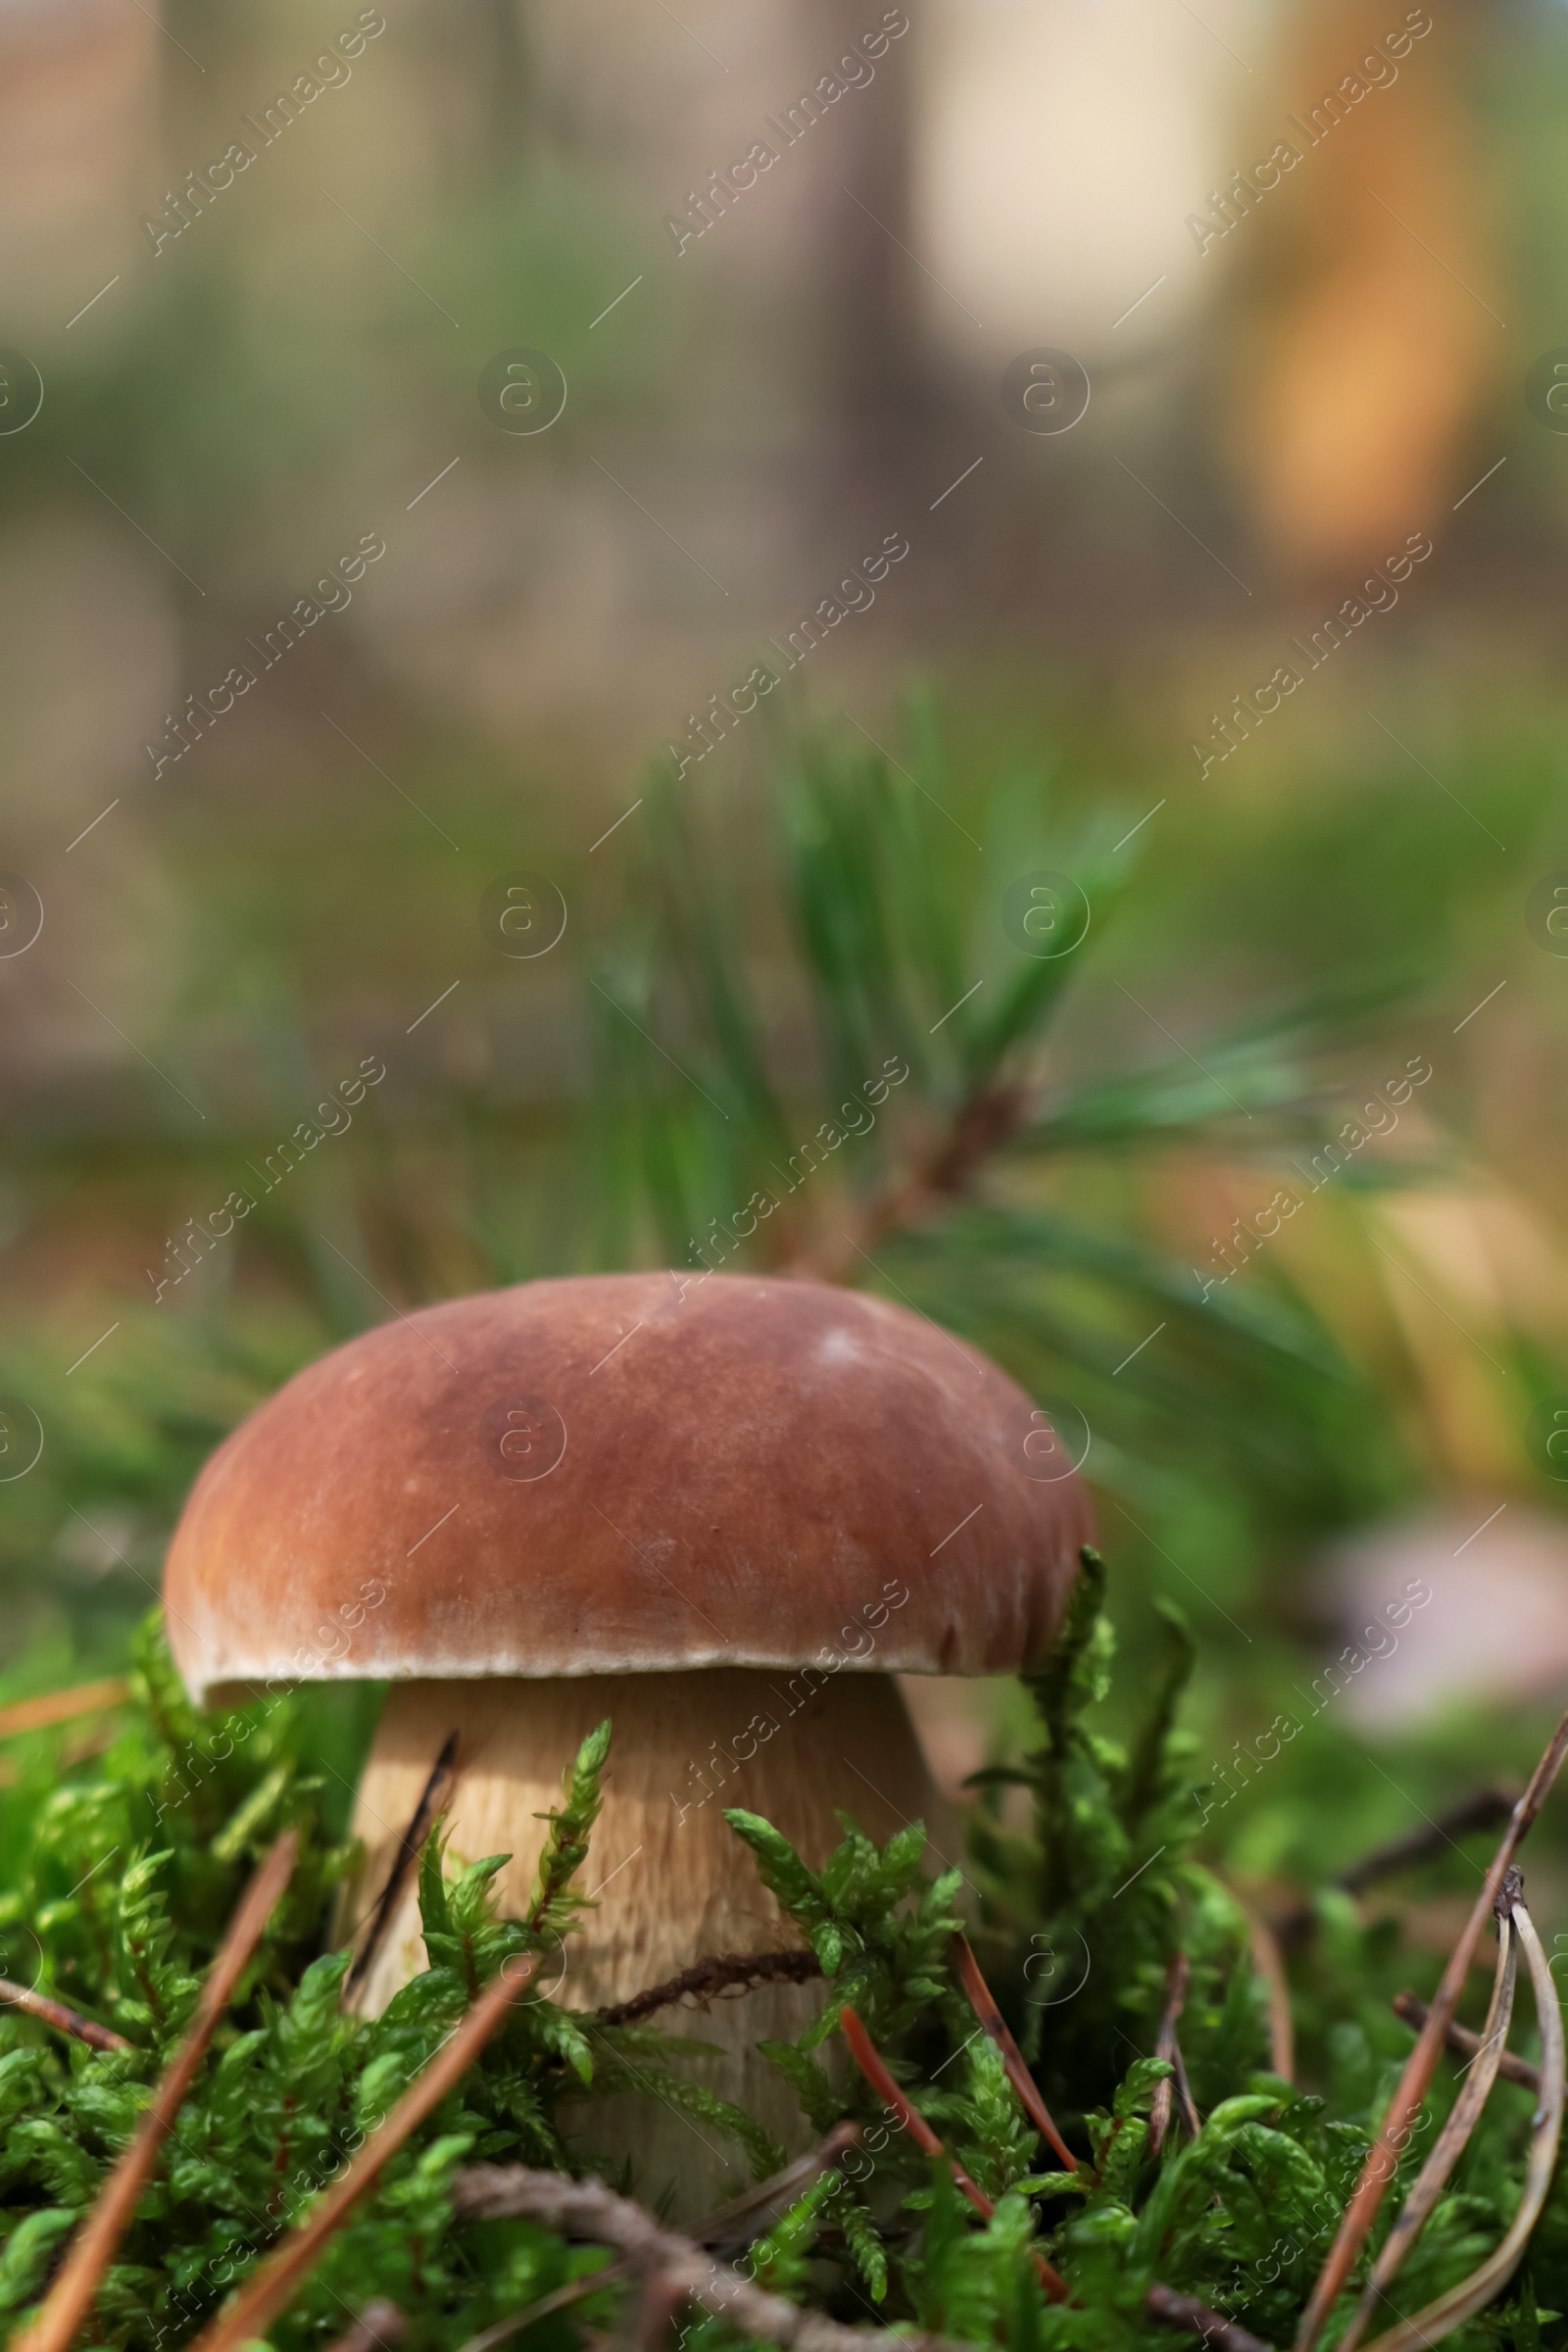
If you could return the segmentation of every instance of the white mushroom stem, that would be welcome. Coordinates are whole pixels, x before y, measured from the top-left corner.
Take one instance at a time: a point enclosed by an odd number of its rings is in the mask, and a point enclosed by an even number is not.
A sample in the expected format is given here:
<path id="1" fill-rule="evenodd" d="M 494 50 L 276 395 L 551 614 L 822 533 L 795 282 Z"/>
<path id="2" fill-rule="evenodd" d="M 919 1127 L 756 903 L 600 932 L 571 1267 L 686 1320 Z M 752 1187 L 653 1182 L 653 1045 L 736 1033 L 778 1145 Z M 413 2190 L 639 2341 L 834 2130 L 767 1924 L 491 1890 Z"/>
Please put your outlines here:
<path id="1" fill-rule="evenodd" d="M 367 1849 L 354 1908 L 368 1919 L 449 1736 L 459 1734 L 458 1765 L 445 1801 L 454 1861 L 510 1853 L 495 1885 L 503 1912 L 522 1916 L 529 1903 L 548 1812 L 562 1802 L 562 1772 L 593 1726 L 610 1716 L 614 1731 L 603 1805 L 579 1886 L 596 1899 L 561 1956 L 542 1973 L 542 1987 L 568 2008 L 596 2012 L 668 1981 L 706 1955 L 775 1952 L 804 1944 L 722 1814 L 737 1805 L 771 1821 L 814 1868 L 842 1841 L 841 1810 L 881 1842 L 910 1819 L 924 1819 L 944 1856 L 956 1849 L 896 1685 L 888 1676 L 808 1669 L 584 1676 L 572 1679 L 413 1682 L 393 1687 L 361 1786 L 353 1827 Z M 573 2146 L 605 2162 L 632 2161 L 636 2193 L 653 2206 L 690 2217 L 740 2193 L 751 2178 L 739 2145 L 708 2125 L 693 2123 L 661 2099 L 613 2096 L 567 2110 Z M 704 2010 L 665 2008 L 650 2024 L 718 2045 L 719 2055 L 681 2068 L 762 2122 L 792 2153 L 811 2137 L 792 2094 L 754 2045 L 764 2038 L 794 2038 L 823 2002 L 822 1985 L 768 1983 Z M 412 1873 L 357 1989 L 355 2006 L 373 2016 L 426 1962 Z"/>

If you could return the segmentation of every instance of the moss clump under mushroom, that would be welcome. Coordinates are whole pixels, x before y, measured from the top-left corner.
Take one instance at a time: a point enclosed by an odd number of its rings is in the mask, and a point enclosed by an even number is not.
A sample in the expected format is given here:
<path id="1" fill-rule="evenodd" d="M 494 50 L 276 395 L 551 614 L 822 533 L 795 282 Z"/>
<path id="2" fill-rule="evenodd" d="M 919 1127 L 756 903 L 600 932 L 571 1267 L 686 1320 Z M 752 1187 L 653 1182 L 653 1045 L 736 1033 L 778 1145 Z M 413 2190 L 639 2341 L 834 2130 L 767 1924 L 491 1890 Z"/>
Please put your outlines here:
<path id="1" fill-rule="evenodd" d="M 823 1975 L 809 1985 L 817 2022 L 776 2058 L 819 2132 L 850 2117 L 862 2144 L 777 2216 L 731 2224 L 722 2244 L 770 2285 L 802 2310 L 869 2328 L 916 2325 L 1004 2352 L 1150 2352 L 1172 2339 L 1155 2315 L 1195 2298 L 1274 2346 L 1287 2345 L 1408 2040 L 1390 1994 L 1436 1967 L 1326 1896 L 1319 1936 L 1291 1963 L 1304 2093 L 1272 2073 L 1268 2002 L 1245 1915 L 1190 1848 L 1200 1815 L 1172 1715 L 1187 1657 L 1173 1624 L 1164 1675 L 1138 1698 L 1144 1730 L 1122 1750 L 1095 1729 L 1111 1650 L 1092 1559 L 1049 1671 L 1029 1682 L 1039 1729 L 1017 1766 L 1029 1813 L 1004 1833 L 990 1798 L 965 1865 L 983 1896 L 979 1958 L 1080 2165 L 1070 2175 L 1043 2148 L 964 1990 L 953 1944 L 952 1879 L 928 1881 L 919 1833 L 902 1832 L 879 1850 L 855 1833 L 814 1872 L 767 1825 L 735 1812 L 740 1866 L 750 1844 Z M 567 1863 L 587 1849 L 574 1886 L 593 1884 L 596 1747 L 567 1774 L 549 1839 L 552 1923 L 498 1919 L 490 1864 L 444 1872 L 437 1830 L 418 1858 L 429 1961 L 374 2020 L 342 2009 L 348 1952 L 330 1948 L 334 1889 L 353 1860 L 330 1826 L 343 1813 L 342 1749 L 322 1736 L 352 1694 L 306 1694 L 206 1718 L 191 1709 L 153 1625 L 141 1642 L 137 1695 L 108 1752 L 61 1769 L 61 1734 L 29 1737 L 3 1812 L 9 1846 L 0 1927 L 8 1964 L 27 1935 L 40 1990 L 134 2045 L 98 2051 L 14 2005 L 0 2013 L 0 2323 L 24 2322 L 172 2046 L 250 1870 L 287 1824 L 302 1840 L 293 1881 L 183 2109 L 164 2166 L 99 2290 L 86 2341 L 136 2352 L 190 2342 L 426 2063 L 507 1954 L 572 1930 Z M 321 2352 L 372 2302 L 384 2333 L 446 2352 L 554 2297 L 522 2341 L 564 2352 L 636 2317 L 635 2286 L 585 2283 L 611 2261 L 612 2241 L 537 2220 L 482 2220 L 465 2177 L 490 2164 L 572 2169 L 560 2125 L 587 2097 L 630 2090 L 627 2167 L 636 2163 L 637 2119 L 670 2098 L 738 2140 L 758 2172 L 777 2156 L 748 2118 L 716 2112 L 692 2043 L 660 2039 L 661 2010 L 632 2025 L 598 2025 L 543 1999 L 517 2005 L 479 2062 L 404 2147 L 267 2337 L 278 2352 Z M 1458 2278 L 1503 2233 L 1519 2193 L 1533 2096 L 1506 2084 L 1398 2288 L 1407 2309 Z M 1518 2279 L 1468 2339 L 1535 2348 L 1568 2301 L 1568 2236 L 1549 2203 Z M 919 2114 L 998 2210 L 981 2225 L 944 2160 L 927 2161 L 856 2071 L 826 2067 L 848 2002 Z M 1150 2118 L 1168 2069 L 1152 2057 L 1178 1950 L 1190 1966 L 1179 2041 L 1203 2124 L 1195 2141 L 1174 2115 L 1160 2162 L 1150 2155 Z M 1458 2071 L 1446 2067 L 1393 2193 L 1399 2196 L 1453 2098 Z M 689 2313 L 678 2324 L 687 2352 L 720 2352 L 737 2338 L 717 2320 Z M 1065 2277 L 1073 2302 L 1051 2302 L 1035 2255 Z"/>

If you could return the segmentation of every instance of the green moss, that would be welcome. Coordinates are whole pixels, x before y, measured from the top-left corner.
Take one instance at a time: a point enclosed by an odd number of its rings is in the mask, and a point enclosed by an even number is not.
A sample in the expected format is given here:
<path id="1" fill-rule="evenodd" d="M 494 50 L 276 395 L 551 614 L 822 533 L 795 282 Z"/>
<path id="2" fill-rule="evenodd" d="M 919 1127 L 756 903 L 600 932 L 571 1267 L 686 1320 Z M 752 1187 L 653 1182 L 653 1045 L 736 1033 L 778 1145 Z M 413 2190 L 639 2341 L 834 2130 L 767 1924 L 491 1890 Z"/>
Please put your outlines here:
<path id="1" fill-rule="evenodd" d="M 1202 1820 L 1175 1714 L 1191 1645 L 1169 1610 L 1143 1726 L 1122 1745 L 1093 1728 L 1113 1668 L 1102 1574 L 1092 1553 L 1052 1665 L 1029 1685 L 1038 1730 L 1022 1762 L 985 1782 L 968 1868 L 929 1877 L 918 1824 L 879 1848 L 844 1816 L 845 1841 L 817 1872 L 760 1818 L 735 1811 L 736 1868 L 757 1866 L 809 1942 L 825 1976 L 820 2013 L 796 2043 L 768 2047 L 818 2132 L 848 2113 L 862 2126 L 844 2172 L 818 2181 L 746 2258 L 772 2289 L 855 2322 L 917 2323 L 1010 2352 L 1110 2352 L 1173 2342 L 1142 2311 L 1156 2278 L 1286 2344 L 1410 2037 L 1387 2003 L 1412 1963 L 1334 1897 L 1292 1968 L 1307 2089 L 1269 2075 L 1266 2006 L 1239 1902 L 1192 1848 Z M 126 2036 L 135 2051 L 97 2053 L 13 2009 L 0 2013 L 0 2325 L 14 2329 L 35 2305 L 74 2221 L 94 2199 L 191 2014 L 197 1988 L 250 1870 L 286 1825 L 301 1838 L 296 1877 L 247 1971 L 97 2302 L 91 2341 L 131 2352 L 186 2341 L 348 2160 L 505 1959 L 571 1934 L 612 1732 L 604 1725 L 568 1765 L 527 1917 L 498 1918 L 491 1892 L 498 1857 L 449 1872 L 439 1832 L 425 1844 L 418 1886 L 429 1964 L 374 2022 L 342 2013 L 347 1955 L 328 1947 L 333 1894 L 354 1857 L 332 1835 L 309 1710 L 287 1698 L 216 1720 L 190 1710 L 153 1620 L 139 1641 L 136 1701 L 106 1753 L 60 1770 L 58 1734 L 26 1744 L 0 1915 L 9 1971 Z M 605 2261 L 526 2223 L 454 2223 L 451 2179 L 469 2160 L 568 2166 L 557 2121 L 561 2101 L 642 2088 L 735 2133 L 760 2177 L 781 2160 L 765 2132 L 704 2086 L 702 2046 L 643 2028 L 603 2029 L 590 2044 L 569 2011 L 525 1999 L 465 2080 L 394 2160 L 270 2338 L 280 2352 L 317 2352 L 374 2295 L 409 2313 L 415 2346 L 443 2352 Z M 1460 2278 L 1501 2234 L 1517 2195 L 1530 2100 L 1504 2083 L 1400 2281 L 1409 2310 Z M 951 1942 L 960 1904 L 988 1976 L 1084 2169 L 1068 2177 L 1041 2145 L 954 1976 Z M 844 2002 L 855 2005 L 906 2095 L 997 2206 L 984 2225 L 851 2067 L 822 2062 Z M 1510 2302 L 1462 2331 L 1473 2342 L 1555 2343 L 1568 2291 L 1568 2200 L 1550 2201 Z M 1149 2152 L 1151 2107 L 1168 2068 L 1153 2057 L 1168 1960 L 1180 1948 L 1192 1969 L 1180 2037 L 1204 2128 Z M 563 2352 L 619 2316 L 610 2286 L 527 2331 L 540 2352 Z M 700 2318 L 680 2329 L 693 2352 L 727 2352 L 734 2330 Z M 1452 2092 L 1444 2079 L 1405 2162 L 1418 2165 Z M 1047 2301 L 1037 2252 L 1068 2277 L 1073 2302 Z"/>

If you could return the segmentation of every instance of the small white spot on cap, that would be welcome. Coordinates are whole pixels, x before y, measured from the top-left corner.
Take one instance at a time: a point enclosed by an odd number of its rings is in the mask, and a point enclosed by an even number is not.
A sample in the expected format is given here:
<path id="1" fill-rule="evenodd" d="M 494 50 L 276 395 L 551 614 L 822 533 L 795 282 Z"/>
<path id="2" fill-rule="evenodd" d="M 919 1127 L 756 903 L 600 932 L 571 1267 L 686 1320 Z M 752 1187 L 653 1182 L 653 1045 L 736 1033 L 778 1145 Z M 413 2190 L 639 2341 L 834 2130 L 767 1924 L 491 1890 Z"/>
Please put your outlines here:
<path id="1" fill-rule="evenodd" d="M 860 1348 L 856 1339 L 849 1331 L 839 1328 L 828 1333 L 820 1343 L 817 1351 L 819 1360 L 829 1363 L 856 1362 L 862 1360 Z"/>

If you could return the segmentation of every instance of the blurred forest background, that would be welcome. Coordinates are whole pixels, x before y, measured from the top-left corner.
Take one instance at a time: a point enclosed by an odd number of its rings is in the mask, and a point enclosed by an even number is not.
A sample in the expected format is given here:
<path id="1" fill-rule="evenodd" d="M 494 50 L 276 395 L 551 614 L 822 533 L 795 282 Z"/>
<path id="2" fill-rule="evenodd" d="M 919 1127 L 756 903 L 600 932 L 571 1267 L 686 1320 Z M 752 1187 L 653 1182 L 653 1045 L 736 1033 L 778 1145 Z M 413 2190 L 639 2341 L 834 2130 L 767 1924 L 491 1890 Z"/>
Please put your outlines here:
<path id="1" fill-rule="evenodd" d="M 387 1314 L 471 1287 L 621 1264 L 809 1266 L 900 1296 L 992 1348 L 1051 1410 L 1093 1483 L 1128 1642 L 1152 1644 L 1151 1595 L 1178 1601 L 1199 1636 L 1200 1738 L 1246 1763 L 1232 1860 L 1261 1882 L 1343 1861 L 1524 1762 L 1568 1683 L 1568 1112 L 1563 609 L 1568 452 L 1551 392 L 1568 352 L 1568 11 L 1556 0 L 386 0 L 384 10 L 261 0 L 240 18 L 197 0 L 9 0 L 0 7 L 0 1694 L 10 1698 L 119 1665 L 190 1478 L 220 1434 L 303 1361 Z M 1262 1770 L 1257 1737 L 1412 1578 L 1433 1597 Z M 755 1232 L 746 1204 L 891 1056 L 910 1077 Z M 950 1782 L 1006 1738 L 1006 1693 L 912 1694 Z M 1039 353 L 1070 353 L 1092 393 L 1068 430 L 1016 388 Z M 1039 876 L 1074 943 L 1047 955 L 1020 913 Z"/>

